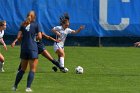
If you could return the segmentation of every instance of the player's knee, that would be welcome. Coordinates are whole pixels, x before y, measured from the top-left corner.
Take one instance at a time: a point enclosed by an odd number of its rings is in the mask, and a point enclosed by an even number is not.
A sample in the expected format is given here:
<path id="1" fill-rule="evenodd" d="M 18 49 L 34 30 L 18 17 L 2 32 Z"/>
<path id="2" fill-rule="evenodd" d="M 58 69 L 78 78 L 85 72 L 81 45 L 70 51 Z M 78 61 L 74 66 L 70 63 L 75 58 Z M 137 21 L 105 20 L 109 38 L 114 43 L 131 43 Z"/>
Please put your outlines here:
<path id="1" fill-rule="evenodd" d="M 36 68 L 32 68 L 29 70 L 35 73 L 36 72 Z"/>
<path id="2" fill-rule="evenodd" d="M 37 64 L 38 63 L 35 63 L 30 66 L 30 71 L 35 72 L 36 72 Z"/>
<path id="3" fill-rule="evenodd" d="M 2 62 L 4 62 L 4 57 L 1 57 L 0 60 Z"/>
<path id="4" fill-rule="evenodd" d="M 60 53 L 59 57 L 60 56 L 61 57 L 65 57 L 65 54 L 64 53 Z"/>

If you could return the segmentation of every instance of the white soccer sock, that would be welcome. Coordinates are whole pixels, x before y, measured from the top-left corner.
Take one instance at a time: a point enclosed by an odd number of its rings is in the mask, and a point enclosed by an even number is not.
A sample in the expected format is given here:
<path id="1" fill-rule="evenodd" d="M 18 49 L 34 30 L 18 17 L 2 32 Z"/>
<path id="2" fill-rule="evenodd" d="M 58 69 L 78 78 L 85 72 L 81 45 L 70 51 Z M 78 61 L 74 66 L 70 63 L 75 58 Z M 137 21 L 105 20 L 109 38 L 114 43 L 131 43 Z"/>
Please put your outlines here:
<path id="1" fill-rule="evenodd" d="M 64 57 L 60 57 L 60 66 L 63 67 L 64 67 Z"/>
<path id="2" fill-rule="evenodd" d="M 3 66 L 4 64 L 4 62 L 0 62 L 0 71 L 3 72 L 4 72 Z"/>
<path id="3" fill-rule="evenodd" d="M 3 61 L 1 71 L 4 72 L 5 72 L 3 66 L 4 66 L 4 62 Z"/>
<path id="4" fill-rule="evenodd" d="M 2 69 L 4 65 L 4 62 L 2 62 Z"/>

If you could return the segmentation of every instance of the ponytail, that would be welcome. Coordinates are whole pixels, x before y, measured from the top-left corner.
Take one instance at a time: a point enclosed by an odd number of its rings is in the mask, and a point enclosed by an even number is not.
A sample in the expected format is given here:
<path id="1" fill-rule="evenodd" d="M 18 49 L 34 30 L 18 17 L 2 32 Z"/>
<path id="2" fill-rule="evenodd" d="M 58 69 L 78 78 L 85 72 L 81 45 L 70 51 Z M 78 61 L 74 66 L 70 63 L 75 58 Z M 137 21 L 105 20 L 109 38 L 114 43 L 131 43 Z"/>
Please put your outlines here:
<path id="1" fill-rule="evenodd" d="M 22 26 L 26 26 L 30 24 L 31 22 L 31 16 L 29 16 L 31 15 L 27 16 L 26 20 L 22 23 Z"/>
<path id="2" fill-rule="evenodd" d="M 35 20 L 36 16 L 35 12 L 34 11 L 30 11 L 27 15 L 26 19 L 22 24 L 22 26 L 27 26 L 28 25 Z"/>

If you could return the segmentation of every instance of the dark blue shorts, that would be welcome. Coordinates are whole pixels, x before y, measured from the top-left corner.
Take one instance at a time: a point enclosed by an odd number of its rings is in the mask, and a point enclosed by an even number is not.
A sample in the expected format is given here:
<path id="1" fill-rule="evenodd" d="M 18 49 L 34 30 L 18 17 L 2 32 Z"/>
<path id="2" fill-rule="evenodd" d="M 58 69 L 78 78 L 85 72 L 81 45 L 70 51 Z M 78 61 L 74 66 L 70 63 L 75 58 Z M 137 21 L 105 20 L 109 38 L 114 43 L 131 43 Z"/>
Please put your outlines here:
<path id="1" fill-rule="evenodd" d="M 32 50 L 29 51 L 21 50 L 20 57 L 22 59 L 26 59 L 26 60 L 38 58 L 38 51 L 32 51 L 34 50 L 30 51 Z"/>
<path id="2" fill-rule="evenodd" d="M 37 42 L 38 52 L 38 54 L 41 54 L 45 49 L 46 51 L 45 46 L 42 42 L 41 42 Z"/>

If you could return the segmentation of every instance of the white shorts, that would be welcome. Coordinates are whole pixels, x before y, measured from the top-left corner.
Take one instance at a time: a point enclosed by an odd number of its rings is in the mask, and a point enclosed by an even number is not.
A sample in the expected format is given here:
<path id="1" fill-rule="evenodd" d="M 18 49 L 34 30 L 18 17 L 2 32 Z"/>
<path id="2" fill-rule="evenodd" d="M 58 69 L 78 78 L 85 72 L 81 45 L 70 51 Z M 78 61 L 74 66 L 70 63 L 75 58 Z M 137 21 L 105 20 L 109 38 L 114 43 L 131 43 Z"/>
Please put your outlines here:
<path id="1" fill-rule="evenodd" d="M 54 46 L 54 50 L 56 53 L 57 50 L 61 48 L 62 49 L 64 49 L 64 46 L 59 45 L 58 43 L 54 43 L 53 48 Z"/>

